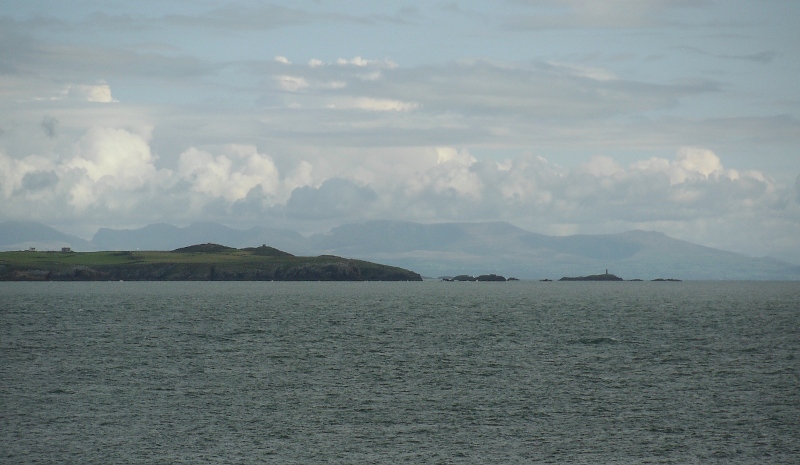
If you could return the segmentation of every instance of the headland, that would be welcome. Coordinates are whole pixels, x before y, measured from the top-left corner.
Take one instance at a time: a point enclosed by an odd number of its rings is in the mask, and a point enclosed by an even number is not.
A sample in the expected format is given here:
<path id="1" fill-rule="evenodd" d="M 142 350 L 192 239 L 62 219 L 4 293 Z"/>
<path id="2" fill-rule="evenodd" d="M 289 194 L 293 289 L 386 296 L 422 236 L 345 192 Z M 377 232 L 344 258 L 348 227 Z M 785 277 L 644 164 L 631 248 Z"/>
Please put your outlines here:
<path id="1" fill-rule="evenodd" d="M 266 246 L 237 249 L 217 244 L 199 244 L 170 251 L 161 251 L 53 252 L 21 251 L 0 253 L 0 281 L 247 281 L 422 281 L 420 274 L 406 269 L 371 262 L 328 255 L 313 257 L 301 257 Z"/>

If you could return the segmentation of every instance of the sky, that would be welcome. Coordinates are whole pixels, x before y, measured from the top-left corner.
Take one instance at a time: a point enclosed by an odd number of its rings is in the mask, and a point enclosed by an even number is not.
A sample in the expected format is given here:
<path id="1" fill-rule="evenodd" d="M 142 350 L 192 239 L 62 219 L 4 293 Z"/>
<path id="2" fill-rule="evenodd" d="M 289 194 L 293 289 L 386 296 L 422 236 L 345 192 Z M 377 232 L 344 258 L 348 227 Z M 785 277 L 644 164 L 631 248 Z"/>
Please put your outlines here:
<path id="1" fill-rule="evenodd" d="M 641 0 L 349 1 L 86 0 L 6 0 L 0 4 L 0 221 L 33 220 L 89 239 L 99 227 L 132 228 L 160 222 L 183 226 L 196 222 L 217 222 L 240 228 L 259 226 L 294 229 L 308 235 L 347 223 L 381 219 L 423 222 L 505 221 L 534 232 L 557 235 L 614 233 L 635 229 L 659 231 L 676 238 L 753 256 L 770 255 L 800 264 L 800 2 L 793 0 Z"/>

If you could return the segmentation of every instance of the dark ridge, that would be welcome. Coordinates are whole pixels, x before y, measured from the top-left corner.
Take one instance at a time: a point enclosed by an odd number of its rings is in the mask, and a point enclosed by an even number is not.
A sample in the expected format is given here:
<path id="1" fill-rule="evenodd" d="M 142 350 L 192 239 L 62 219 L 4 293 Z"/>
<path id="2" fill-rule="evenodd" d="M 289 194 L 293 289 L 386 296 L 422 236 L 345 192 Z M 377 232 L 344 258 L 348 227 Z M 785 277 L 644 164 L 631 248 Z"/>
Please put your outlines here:
<path id="1" fill-rule="evenodd" d="M 623 281 L 623 279 L 619 277 L 608 273 L 603 274 L 575 277 L 563 277 L 558 281 Z"/>
<path id="2" fill-rule="evenodd" d="M 218 244 L 208 243 L 203 244 L 198 244 L 181 248 L 176 249 L 171 252 L 179 253 L 216 253 L 231 252 L 237 250 L 237 249 Z"/>
<path id="3" fill-rule="evenodd" d="M 240 249 L 246 251 L 258 256 L 285 257 L 291 257 L 295 256 L 287 252 L 282 251 L 273 247 L 263 245 L 259 247 L 251 247 Z"/>

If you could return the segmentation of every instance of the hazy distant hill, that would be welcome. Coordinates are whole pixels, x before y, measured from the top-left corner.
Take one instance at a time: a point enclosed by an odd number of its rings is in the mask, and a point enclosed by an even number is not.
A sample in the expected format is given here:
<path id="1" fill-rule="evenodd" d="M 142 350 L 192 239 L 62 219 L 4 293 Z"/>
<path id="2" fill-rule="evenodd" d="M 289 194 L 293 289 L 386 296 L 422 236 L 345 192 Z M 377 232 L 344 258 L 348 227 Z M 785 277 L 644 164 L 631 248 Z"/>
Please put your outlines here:
<path id="1" fill-rule="evenodd" d="M 753 258 L 670 238 L 662 233 L 639 231 L 602 235 L 549 236 L 533 233 L 503 222 L 485 223 L 469 223 L 423 224 L 387 221 L 376 221 L 367 223 L 345 225 L 309 239 L 317 253 L 332 253 L 374 260 L 411 269 L 428 276 L 494 273 L 525 278 L 537 279 L 600 273 L 607 269 L 626 279 L 678 278 L 683 279 L 800 279 L 800 267 L 770 258 Z"/>
<path id="2" fill-rule="evenodd" d="M 239 248 L 264 244 L 300 255 L 329 254 L 378 262 L 413 270 L 423 275 L 435 277 L 442 276 L 496 274 L 527 279 L 557 278 L 601 273 L 606 270 L 625 279 L 648 279 L 663 278 L 725 280 L 800 279 L 800 267 L 770 258 L 753 258 L 670 238 L 658 232 L 636 231 L 603 235 L 548 236 L 527 231 L 504 222 L 423 224 L 393 221 L 374 221 L 356 224 L 347 224 L 307 238 L 294 231 L 259 227 L 241 230 L 214 223 L 196 223 L 183 228 L 165 224 L 156 224 L 133 230 L 100 229 L 90 243 L 37 223 L 0 223 L 0 246 L 5 250 L 19 250 L 30 241 L 51 241 L 82 250 L 170 250 L 198 243 L 220 243 Z"/>
<path id="3" fill-rule="evenodd" d="M 246 230 L 235 229 L 216 223 L 194 223 L 186 227 L 179 227 L 161 223 L 146 226 L 138 229 L 124 230 L 118 230 L 103 228 L 99 229 L 92 239 L 91 243 L 95 250 L 170 250 L 198 243 L 217 243 L 229 245 L 237 248 L 257 246 L 264 244 L 284 250 L 295 252 L 301 251 L 305 241 L 304 237 L 298 233 L 290 230 L 256 227 Z"/>
<path id="4" fill-rule="evenodd" d="M 32 247 L 44 250 L 58 250 L 64 247 L 69 247 L 81 250 L 88 250 L 90 247 L 88 241 L 68 234 L 63 233 L 53 228 L 37 222 L 22 222 L 15 221 L 0 223 L 0 250 L 4 251 L 15 250 L 26 250 Z"/>

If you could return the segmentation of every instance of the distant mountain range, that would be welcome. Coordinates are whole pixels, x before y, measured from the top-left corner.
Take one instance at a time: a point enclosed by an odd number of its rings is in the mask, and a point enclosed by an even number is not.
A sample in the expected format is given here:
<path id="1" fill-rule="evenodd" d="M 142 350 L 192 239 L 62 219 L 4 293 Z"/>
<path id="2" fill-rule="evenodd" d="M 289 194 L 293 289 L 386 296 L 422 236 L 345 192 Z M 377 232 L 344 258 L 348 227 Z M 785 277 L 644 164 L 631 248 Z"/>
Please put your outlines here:
<path id="1" fill-rule="evenodd" d="M 66 234 L 38 222 L 5 222 L 0 224 L 0 251 L 19 250 L 26 250 L 32 247 L 44 250 L 58 250 L 63 247 L 72 247 L 81 250 L 94 250 L 90 242 L 72 235 Z"/>
<path id="2" fill-rule="evenodd" d="M 526 279 L 539 279 L 600 273 L 605 270 L 627 279 L 673 278 L 695 280 L 800 280 L 800 266 L 769 258 L 754 258 L 670 238 L 661 233 L 636 230 L 616 234 L 594 235 L 551 236 L 530 232 L 504 222 L 423 224 L 393 221 L 372 221 L 340 226 L 326 233 L 306 237 L 292 230 L 257 227 L 246 230 L 235 229 L 216 223 L 196 223 L 186 227 L 156 224 L 133 230 L 100 229 L 90 241 L 71 236 L 39 223 L 27 222 L 0 223 L 0 250 L 19 250 L 34 247 L 43 250 L 69 246 L 76 250 L 170 250 L 194 244 L 211 242 L 239 248 L 265 244 L 298 255 L 316 255 L 327 254 L 360 259 L 406 268 L 431 277 L 465 274 L 476 275 L 492 273 Z"/>
<path id="3" fill-rule="evenodd" d="M 256 227 L 246 230 L 235 229 L 216 223 L 194 223 L 186 227 L 178 227 L 162 223 L 149 225 L 139 229 L 127 230 L 118 230 L 102 228 L 97 231 L 91 241 L 91 246 L 96 250 L 172 250 L 190 245 L 204 243 L 215 243 L 237 248 L 258 246 L 264 244 L 283 250 L 297 251 L 302 250 L 306 239 L 297 232 L 291 230 Z"/>

